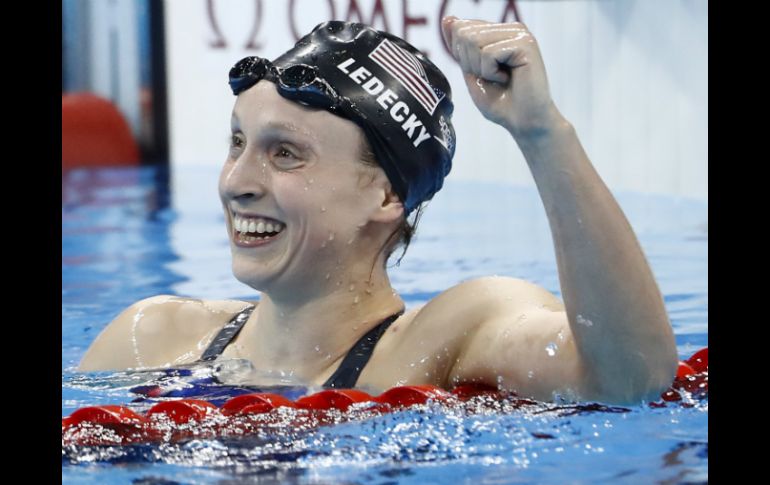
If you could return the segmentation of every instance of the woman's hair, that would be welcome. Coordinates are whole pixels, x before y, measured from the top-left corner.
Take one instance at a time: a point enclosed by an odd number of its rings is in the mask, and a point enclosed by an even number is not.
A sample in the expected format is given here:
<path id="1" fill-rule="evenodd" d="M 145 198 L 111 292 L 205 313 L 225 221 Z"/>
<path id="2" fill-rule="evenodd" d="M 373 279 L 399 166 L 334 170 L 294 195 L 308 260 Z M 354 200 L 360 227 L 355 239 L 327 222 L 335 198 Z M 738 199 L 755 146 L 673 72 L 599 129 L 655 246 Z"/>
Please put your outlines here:
<path id="1" fill-rule="evenodd" d="M 404 247 L 401 255 L 396 262 L 395 266 L 399 265 L 407 250 L 410 243 L 416 232 L 419 221 L 425 206 L 425 201 L 415 208 L 409 216 L 404 215 L 399 226 L 396 229 L 388 238 L 381 249 L 386 251 L 385 265 L 390 257 L 399 247 Z M 360 160 L 364 164 L 371 167 L 380 167 L 380 166 L 366 137 L 362 137 Z"/>

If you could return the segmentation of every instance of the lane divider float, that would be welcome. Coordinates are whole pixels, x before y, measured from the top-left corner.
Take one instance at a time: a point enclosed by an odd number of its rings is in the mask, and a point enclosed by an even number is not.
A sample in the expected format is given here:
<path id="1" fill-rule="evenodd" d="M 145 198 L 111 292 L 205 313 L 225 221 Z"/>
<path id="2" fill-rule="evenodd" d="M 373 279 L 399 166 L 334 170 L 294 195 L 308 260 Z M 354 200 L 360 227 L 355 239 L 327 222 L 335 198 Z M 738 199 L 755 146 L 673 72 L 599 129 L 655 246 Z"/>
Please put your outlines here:
<path id="1" fill-rule="evenodd" d="M 247 435 L 272 426 L 277 427 L 290 425 L 306 429 L 358 417 L 370 417 L 430 402 L 458 405 L 480 397 L 490 402 L 498 402 L 504 399 L 515 399 L 517 406 L 537 403 L 528 399 L 517 398 L 515 394 L 481 384 L 461 384 L 450 391 L 431 385 L 395 386 L 376 397 L 357 389 L 328 389 L 292 400 L 278 394 L 258 393 L 240 395 L 227 400 L 220 408 L 204 400 L 194 399 L 171 400 L 157 403 L 142 415 L 125 406 L 113 405 L 90 406 L 78 409 L 69 416 L 62 418 L 62 445 L 96 446 L 101 445 L 125 445 L 153 442 L 173 442 L 193 438 L 209 438 Z M 676 403 L 686 407 L 694 407 L 693 399 L 708 398 L 708 348 L 703 348 L 686 361 L 680 361 L 677 375 L 671 387 L 661 395 L 661 401 L 649 403 L 652 408 L 666 407 L 668 403 Z"/>

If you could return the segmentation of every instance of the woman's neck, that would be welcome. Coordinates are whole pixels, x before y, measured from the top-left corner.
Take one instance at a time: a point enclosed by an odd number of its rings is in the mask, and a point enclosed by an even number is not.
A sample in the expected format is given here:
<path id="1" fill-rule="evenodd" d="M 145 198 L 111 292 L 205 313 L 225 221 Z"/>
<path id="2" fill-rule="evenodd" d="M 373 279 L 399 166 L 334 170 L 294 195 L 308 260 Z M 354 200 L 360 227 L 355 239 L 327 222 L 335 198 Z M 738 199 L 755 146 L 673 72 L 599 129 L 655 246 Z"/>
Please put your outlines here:
<path id="1" fill-rule="evenodd" d="M 330 277 L 328 285 L 316 292 L 311 297 L 300 300 L 291 295 L 283 299 L 281 294 L 263 293 L 259 306 L 243 331 L 245 353 L 259 371 L 290 373 L 304 382 L 310 382 L 325 374 L 342 359 L 358 340 L 387 317 L 404 309 L 404 303 L 392 287 L 384 268 L 373 271 L 346 272 L 346 280 L 333 281 Z"/>

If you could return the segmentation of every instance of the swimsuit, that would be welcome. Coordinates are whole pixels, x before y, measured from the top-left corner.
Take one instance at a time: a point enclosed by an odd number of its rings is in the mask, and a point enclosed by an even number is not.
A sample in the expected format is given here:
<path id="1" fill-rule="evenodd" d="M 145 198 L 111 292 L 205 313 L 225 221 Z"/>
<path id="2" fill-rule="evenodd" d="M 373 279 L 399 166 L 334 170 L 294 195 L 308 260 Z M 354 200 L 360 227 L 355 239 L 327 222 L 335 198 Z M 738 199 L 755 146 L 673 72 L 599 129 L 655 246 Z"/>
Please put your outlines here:
<path id="1" fill-rule="evenodd" d="M 393 321 L 403 314 L 404 310 L 400 311 L 388 317 L 357 341 L 345 357 L 339 367 L 322 387 L 342 389 L 354 388 L 363 369 L 368 362 L 378 341 Z M 236 315 L 223 327 L 197 362 L 208 362 L 216 359 L 238 334 L 255 308 L 254 304 L 250 305 Z"/>

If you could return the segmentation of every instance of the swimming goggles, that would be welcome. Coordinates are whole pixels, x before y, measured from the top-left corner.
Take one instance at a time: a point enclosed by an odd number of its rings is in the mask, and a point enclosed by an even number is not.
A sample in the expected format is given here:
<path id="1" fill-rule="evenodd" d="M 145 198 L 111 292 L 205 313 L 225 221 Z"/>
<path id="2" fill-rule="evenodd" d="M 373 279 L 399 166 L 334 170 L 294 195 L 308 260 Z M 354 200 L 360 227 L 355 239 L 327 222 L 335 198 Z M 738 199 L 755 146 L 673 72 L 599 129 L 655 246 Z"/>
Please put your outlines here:
<path id="1" fill-rule="evenodd" d="M 296 64 L 283 68 L 276 67 L 269 60 L 255 56 L 251 56 L 240 60 L 229 72 L 229 84 L 235 96 L 264 79 L 275 83 L 278 87 L 280 94 L 287 99 L 311 106 L 331 111 L 344 116 L 359 115 L 350 105 L 349 99 L 343 97 L 324 79 L 320 75 L 317 67 L 305 64 Z"/>

